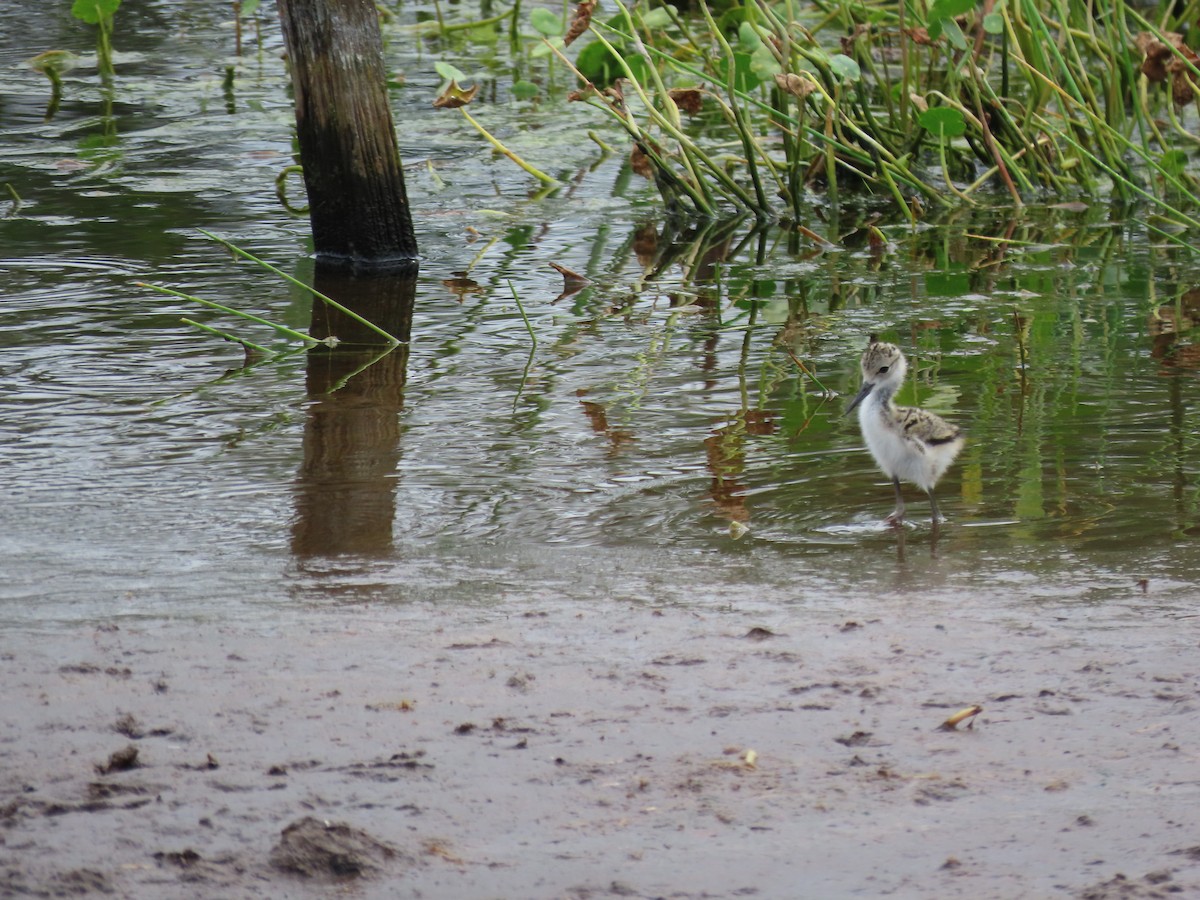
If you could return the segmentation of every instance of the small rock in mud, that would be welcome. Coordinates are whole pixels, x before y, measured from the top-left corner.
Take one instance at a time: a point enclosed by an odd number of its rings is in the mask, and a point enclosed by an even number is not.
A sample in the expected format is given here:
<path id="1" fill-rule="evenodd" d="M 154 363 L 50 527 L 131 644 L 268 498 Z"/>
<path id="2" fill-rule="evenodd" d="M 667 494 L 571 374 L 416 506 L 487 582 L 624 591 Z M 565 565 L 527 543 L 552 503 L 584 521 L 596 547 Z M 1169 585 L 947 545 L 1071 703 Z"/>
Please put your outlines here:
<path id="1" fill-rule="evenodd" d="M 138 721 L 136 717 L 131 714 L 127 713 L 118 718 L 114 724 L 113 729 L 118 733 L 135 740 L 142 738 L 145 732 Z"/>
<path id="2" fill-rule="evenodd" d="M 382 871 L 383 864 L 392 860 L 398 855 L 395 849 L 376 840 L 367 833 L 340 822 L 328 823 L 312 817 L 306 817 L 293 823 L 283 830 L 279 843 L 272 849 L 269 859 L 271 865 L 279 870 L 307 878 L 330 880 L 346 880 L 377 874 Z"/>
<path id="3" fill-rule="evenodd" d="M 1163 885 L 1163 879 L 1151 874 L 1142 879 L 1131 879 L 1118 872 L 1111 880 L 1083 889 L 1078 895 L 1079 900 L 1167 900 L 1167 898 L 1180 896 L 1180 890 L 1172 885 Z M 1170 880 L 1169 874 L 1166 880 Z"/>
<path id="4" fill-rule="evenodd" d="M 198 863 L 201 859 L 200 855 L 190 847 L 182 851 L 168 852 L 159 851 L 153 854 L 155 860 L 160 863 L 167 863 L 185 869 L 190 868 Z"/>
<path id="5" fill-rule="evenodd" d="M 754 641 L 764 641 L 779 636 L 769 629 L 759 626 L 754 626 L 743 636 L 747 639 Z"/>
<path id="6" fill-rule="evenodd" d="M 55 879 L 57 883 L 54 896 L 82 895 L 95 893 L 104 894 L 112 894 L 114 889 L 107 876 L 99 871 L 88 869 L 78 869 L 59 874 Z"/>
<path id="7" fill-rule="evenodd" d="M 127 746 L 111 754 L 106 764 L 95 766 L 98 774 L 107 774 L 117 771 L 124 771 L 138 767 L 138 761 L 139 749 L 132 744 Z"/>
<path id="8" fill-rule="evenodd" d="M 100 667 L 93 663 L 78 663 L 76 664 L 67 664 L 59 667 L 58 671 L 63 674 L 95 674 L 100 671 Z"/>
<path id="9" fill-rule="evenodd" d="M 144 785 L 101 782 L 92 782 L 87 785 L 87 796 L 90 801 L 108 800 L 119 796 L 134 795 L 144 795 L 151 792 L 151 789 Z"/>
<path id="10" fill-rule="evenodd" d="M 850 735 L 841 737 L 833 738 L 838 743 L 847 747 L 855 747 L 869 745 L 873 736 L 872 732 L 858 731 Z"/>
<path id="11" fill-rule="evenodd" d="M 530 682 L 536 680 L 536 676 L 526 672 L 512 674 L 507 681 L 506 686 L 523 693 L 529 692 L 530 687 Z"/>

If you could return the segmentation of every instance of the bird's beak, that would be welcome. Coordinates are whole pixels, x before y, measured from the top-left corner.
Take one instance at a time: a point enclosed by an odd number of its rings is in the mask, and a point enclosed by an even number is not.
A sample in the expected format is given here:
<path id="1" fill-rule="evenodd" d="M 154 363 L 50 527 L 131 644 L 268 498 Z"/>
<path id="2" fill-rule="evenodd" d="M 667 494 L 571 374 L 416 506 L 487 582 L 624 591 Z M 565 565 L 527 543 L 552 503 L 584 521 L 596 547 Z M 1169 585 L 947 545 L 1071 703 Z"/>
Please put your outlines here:
<path id="1" fill-rule="evenodd" d="M 859 392 L 847 408 L 843 415 L 849 415 L 869 394 L 875 385 L 870 382 L 865 382 Z"/>

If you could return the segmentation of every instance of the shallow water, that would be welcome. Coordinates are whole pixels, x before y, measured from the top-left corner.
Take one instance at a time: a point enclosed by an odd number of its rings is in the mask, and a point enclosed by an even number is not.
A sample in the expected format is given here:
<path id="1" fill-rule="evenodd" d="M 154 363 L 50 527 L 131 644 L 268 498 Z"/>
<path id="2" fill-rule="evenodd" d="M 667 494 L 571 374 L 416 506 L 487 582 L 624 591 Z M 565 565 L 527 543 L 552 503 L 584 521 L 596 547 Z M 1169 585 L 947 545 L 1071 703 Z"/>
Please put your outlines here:
<path id="1" fill-rule="evenodd" d="M 645 184 L 578 135 L 597 124 L 581 109 L 497 99 L 478 112 L 520 152 L 567 184 L 543 197 L 508 160 L 494 160 L 460 117 L 428 108 L 439 82 L 431 61 L 470 49 L 431 45 L 417 58 L 406 31 L 390 35 L 389 59 L 407 80 L 394 94 L 423 260 L 406 365 L 376 368 L 329 394 L 323 352 L 243 369 L 241 351 L 179 323 L 182 314 L 268 342 L 274 337 L 135 286 L 151 280 L 306 329 L 312 305 L 305 293 L 227 254 L 195 230 L 208 227 L 307 280 L 307 221 L 286 214 L 275 197 L 274 177 L 291 158 L 291 114 L 274 23 L 244 61 L 232 96 L 221 91 L 224 65 L 233 63 L 231 24 L 158 5 L 129 21 L 110 98 L 85 64 L 68 75 L 61 110 L 43 122 L 48 85 L 20 61 L 54 45 L 88 53 L 90 34 L 61 16 L 17 32 L 0 12 L 0 62 L 13 86 L 0 107 L 0 176 L 22 199 L 0 199 L 0 466 L 8 494 L 0 516 L 0 622 L 36 628 L 119 617 L 261 618 L 298 605 L 371 602 L 485 603 L 509 595 L 771 609 L 790 603 L 853 613 L 865 597 L 977 606 L 981 620 L 1050 612 L 1109 628 L 1190 609 L 1200 559 L 1195 358 L 1190 336 L 1161 335 L 1161 319 L 1187 319 L 1196 265 L 1148 242 L 1133 213 L 1103 208 L 960 212 L 918 230 L 889 226 L 883 254 L 846 238 L 827 251 L 745 223 L 677 230 L 662 220 Z M 965 427 L 971 441 L 938 490 L 950 521 L 935 542 L 916 492 L 904 530 L 881 526 L 893 498 L 842 410 L 857 385 L 857 357 L 871 332 L 901 344 L 912 360 L 910 397 Z M 840 219 L 807 223 L 830 237 L 849 236 L 869 212 L 844 210 Z M 566 298 L 550 261 L 588 275 L 591 285 Z M 797 370 L 782 344 L 812 367 L 833 398 Z M 538 340 L 533 348 L 513 295 L 518 295 Z"/>

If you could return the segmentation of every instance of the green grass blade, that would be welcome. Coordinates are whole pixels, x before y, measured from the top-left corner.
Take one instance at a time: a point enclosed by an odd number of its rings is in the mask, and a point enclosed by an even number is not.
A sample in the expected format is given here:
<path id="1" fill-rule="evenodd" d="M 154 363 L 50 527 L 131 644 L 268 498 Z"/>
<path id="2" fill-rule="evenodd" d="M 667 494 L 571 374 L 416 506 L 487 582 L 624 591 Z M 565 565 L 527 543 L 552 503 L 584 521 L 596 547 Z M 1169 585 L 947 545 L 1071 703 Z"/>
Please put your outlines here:
<path id="1" fill-rule="evenodd" d="M 225 247 L 237 255 L 249 260 L 298 287 L 310 293 L 338 311 L 384 338 L 391 345 L 404 343 L 364 317 L 305 283 L 226 240 L 204 229 L 198 229 L 202 234 Z M 320 343 L 309 336 L 305 336 L 306 339 Z"/>

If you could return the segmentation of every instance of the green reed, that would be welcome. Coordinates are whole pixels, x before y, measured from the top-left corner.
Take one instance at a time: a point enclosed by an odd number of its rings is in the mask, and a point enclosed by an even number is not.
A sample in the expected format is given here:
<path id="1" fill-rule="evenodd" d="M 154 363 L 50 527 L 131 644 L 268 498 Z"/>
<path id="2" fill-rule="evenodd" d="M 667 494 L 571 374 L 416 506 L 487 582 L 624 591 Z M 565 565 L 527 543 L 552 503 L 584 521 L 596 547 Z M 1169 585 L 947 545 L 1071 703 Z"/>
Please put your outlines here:
<path id="1" fill-rule="evenodd" d="M 617 12 L 603 21 L 592 17 L 578 45 L 549 47 L 582 85 L 573 97 L 597 108 L 624 130 L 636 157 L 671 209 L 706 218 L 736 209 L 762 218 L 803 218 L 822 193 L 830 203 L 847 194 L 883 195 L 912 222 L 929 206 L 1007 202 L 1017 206 L 1061 197 L 1138 199 L 1177 224 L 1193 225 L 1200 206 L 1200 188 L 1183 152 L 1194 147 L 1200 75 L 1195 56 L 1171 37 L 1198 3 L 1135 9 L 1118 0 L 1073 5 L 1067 0 L 1007 0 L 989 10 L 969 0 L 900 3 L 749 0 L 717 10 L 700 0 L 695 14 L 684 15 L 658 0 L 631 5 L 615 0 Z M 1151 65 L 1156 54 L 1169 74 L 1160 78 Z"/>

